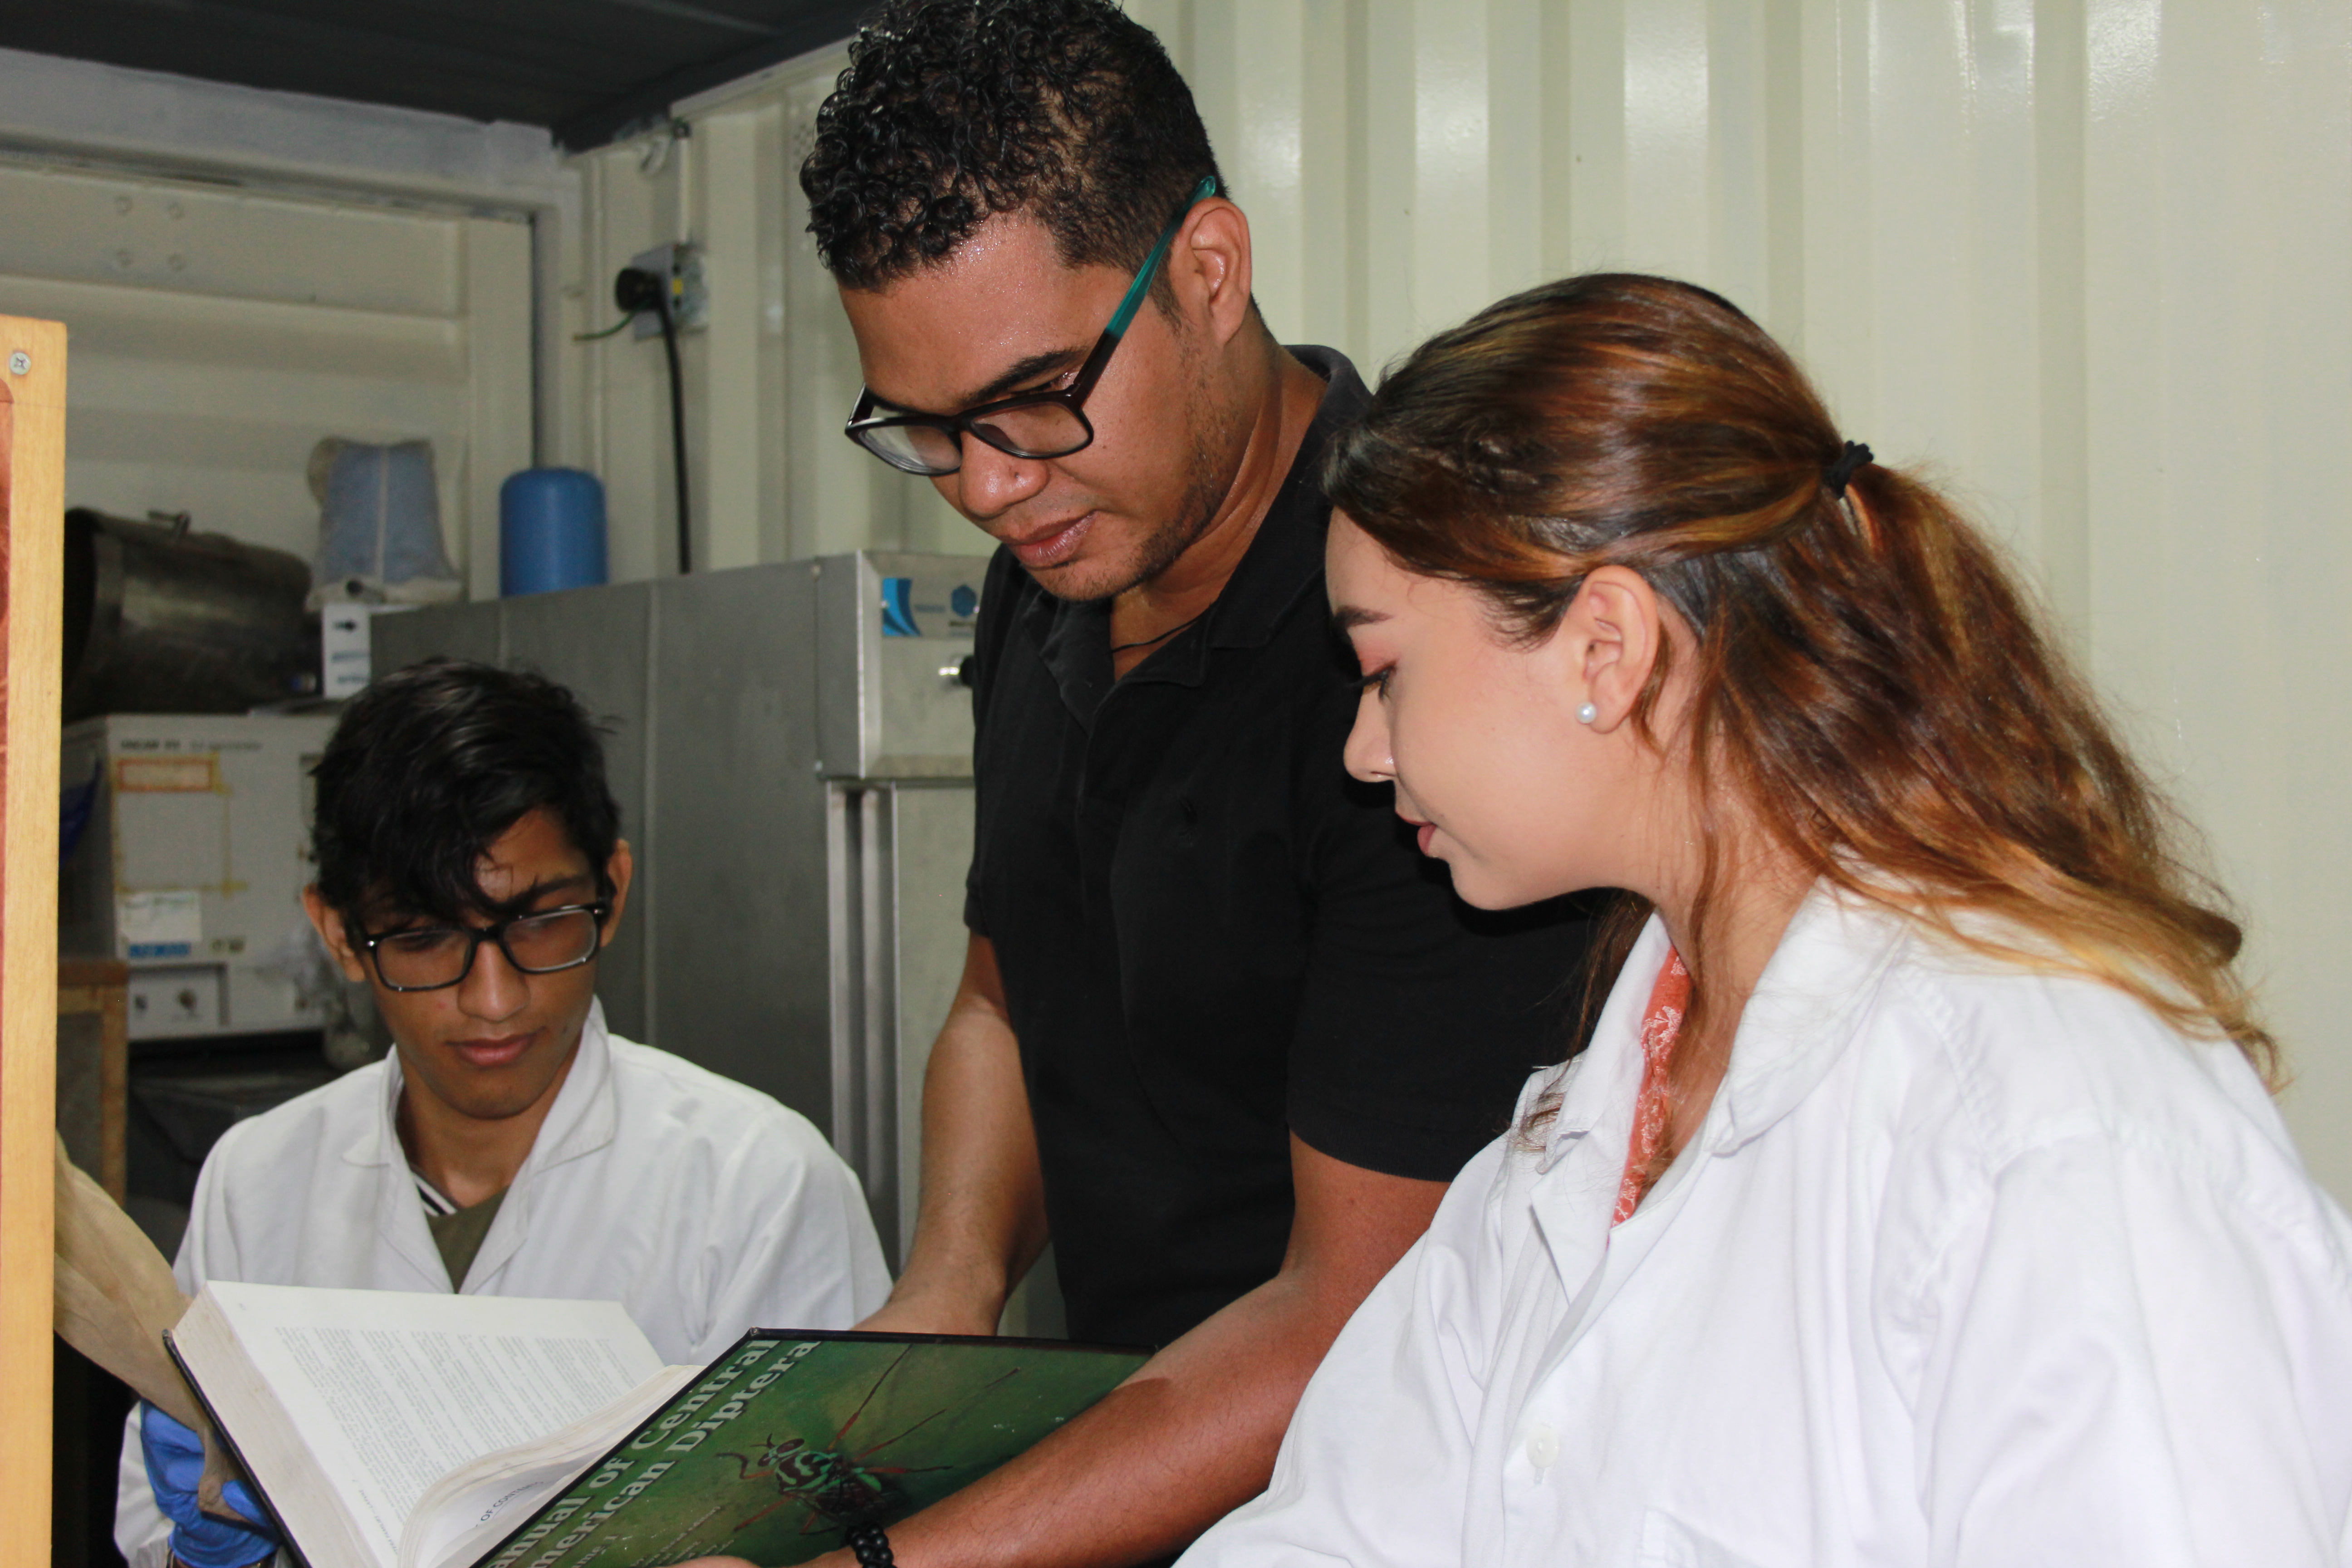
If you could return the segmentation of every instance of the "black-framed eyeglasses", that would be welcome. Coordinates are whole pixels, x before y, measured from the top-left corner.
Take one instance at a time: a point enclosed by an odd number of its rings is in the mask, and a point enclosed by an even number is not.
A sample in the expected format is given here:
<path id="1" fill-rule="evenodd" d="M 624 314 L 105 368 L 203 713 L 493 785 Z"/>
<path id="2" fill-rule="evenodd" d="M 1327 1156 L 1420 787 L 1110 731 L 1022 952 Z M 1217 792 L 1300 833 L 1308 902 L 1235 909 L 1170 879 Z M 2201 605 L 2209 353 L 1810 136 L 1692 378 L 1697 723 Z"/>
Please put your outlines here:
<path id="1" fill-rule="evenodd" d="M 1090 445 L 1096 434 L 1082 407 L 1138 311 L 1179 229 L 1194 206 L 1217 193 L 1214 176 L 1200 181 L 1181 211 L 1156 241 L 1102 334 L 1067 387 L 1024 393 L 986 403 L 957 415 L 900 414 L 877 415 L 877 401 L 870 389 L 863 389 L 844 430 L 854 442 L 891 466 L 912 474 L 932 478 L 956 472 L 962 464 L 962 437 L 967 433 L 1017 458 L 1042 459 L 1067 456 Z"/>
<path id="2" fill-rule="evenodd" d="M 613 907 L 609 900 L 526 913 L 486 927 L 429 927 L 377 934 L 359 931 L 361 947 L 369 953 L 380 979 L 388 989 L 402 992 L 425 991 L 457 985 L 469 974 L 480 944 L 493 942 L 514 968 L 527 974 L 551 973 L 583 965 L 595 957 L 602 945 L 604 924 Z"/>

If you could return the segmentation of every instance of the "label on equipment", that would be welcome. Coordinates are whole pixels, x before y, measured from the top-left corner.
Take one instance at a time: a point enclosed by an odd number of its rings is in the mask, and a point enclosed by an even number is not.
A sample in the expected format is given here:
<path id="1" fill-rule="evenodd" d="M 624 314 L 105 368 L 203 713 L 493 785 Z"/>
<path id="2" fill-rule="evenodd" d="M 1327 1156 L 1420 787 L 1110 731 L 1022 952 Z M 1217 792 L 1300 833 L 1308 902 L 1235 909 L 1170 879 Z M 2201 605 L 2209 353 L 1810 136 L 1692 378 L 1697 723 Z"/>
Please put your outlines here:
<path id="1" fill-rule="evenodd" d="M 203 939 L 200 893 L 194 889 L 167 890 L 123 893 L 117 895 L 117 941 L 124 959 L 137 960 L 191 956 Z"/>
<path id="2" fill-rule="evenodd" d="M 915 618 L 915 608 L 912 603 L 913 578 L 902 576 L 893 576 L 881 579 L 883 621 L 882 633 L 884 637 L 920 637 L 923 631 Z"/>
<path id="3" fill-rule="evenodd" d="M 372 623 L 370 606 L 357 604 L 327 605 L 321 615 L 322 697 L 341 700 L 356 695 L 370 683 L 372 658 L 371 642 Z"/>
<path id="4" fill-rule="evenodd" d="M 116 786 L 119 791 L 131 793 L 214 793 L 219 790 L 217 757 L 215 753 L 177 757 L 123 757 L 116 762 Z"/>

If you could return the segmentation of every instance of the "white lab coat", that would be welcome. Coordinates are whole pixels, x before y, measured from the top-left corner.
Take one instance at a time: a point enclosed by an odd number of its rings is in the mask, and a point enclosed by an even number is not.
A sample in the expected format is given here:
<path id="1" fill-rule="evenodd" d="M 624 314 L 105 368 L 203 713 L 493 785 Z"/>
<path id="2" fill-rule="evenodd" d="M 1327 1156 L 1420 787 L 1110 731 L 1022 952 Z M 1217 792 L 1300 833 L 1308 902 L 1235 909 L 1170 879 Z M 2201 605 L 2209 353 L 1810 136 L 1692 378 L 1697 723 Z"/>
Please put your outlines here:
<path id="1" fill-rule="evenodd" d="M 1624 1226 L 1610 1229 L 1641 1071 L 1639 1017 L 1667 948 L 1654 920 L 1633 951 L 1538 1150 L 1498 1141 L 1457 1178 L 1428 1233 L 1362 1304 L 1305 1391 L 1266 1492 L 1202 1536 L 1181 1568 L 1660 1565 L 1664 1568 L 2336 1568 L 2352 1558 L 2352 1223 L 2307 1177 L 2267 1096 L 2233 1047 L 2182 1038 L 2114 989 L 1968 963 L 1890 917 L 1844 907 L 1818 889 L 1798 913 L 1741 1021 L 1727 1078 L 1690 1147 Z"/>
<path id="2" fill-rule="evenodd" d="M 845 1329 L 883 1303 L 890 1282 L 857 1179 L 810 1122 L 767 1096 L 659 1050 L 609 1035 L 600 1003 L 592 1006 L 576 1058 L 466 1279 L 466 1294 L 620 1300 L 667 1363 L 707 1363 L 751 1327 Z M 174 1273 L 191 1294 L 210 1279 L 437 1292 L 452 1289 L 394 1123 L 402 1079 L 396 1055 L 232 1128 L 205 1160 Z M 158 1568 L 169 1531 L 150 1490 L 134 1429 L 128 1430 L 121 1465 L 116 1539 L 133 1568 Z"/>

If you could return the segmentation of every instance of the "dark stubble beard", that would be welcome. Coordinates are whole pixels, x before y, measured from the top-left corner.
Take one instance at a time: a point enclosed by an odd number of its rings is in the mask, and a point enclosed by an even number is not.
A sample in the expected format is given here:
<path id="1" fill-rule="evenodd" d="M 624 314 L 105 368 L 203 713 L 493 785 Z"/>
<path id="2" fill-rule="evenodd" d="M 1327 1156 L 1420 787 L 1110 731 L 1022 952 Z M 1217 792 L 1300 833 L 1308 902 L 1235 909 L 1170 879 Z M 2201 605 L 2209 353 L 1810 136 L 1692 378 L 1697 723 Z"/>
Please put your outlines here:
<path id="1" fill-rule="evenodd" d="M 1141 540 L 1135 569 L 1128 580 L 1094 596 L 1097 602 L 1113 599 L 1132 588 L 1152 581 L 1170 568 L 1206 532 L 1238 474 L 1238 460 L 1228 466 L 1220 455 L 1234 449 L 1236 428 L 1245 417 L 1244 411 L 1222 405 L 1210 384 L 1207 363 L 1194 361 L 1186 399 L 1192 406 L 1214 410 L 1206 427 L 1195 427 L 1188 458 L 1185 489 L 1170 517 Z"/>

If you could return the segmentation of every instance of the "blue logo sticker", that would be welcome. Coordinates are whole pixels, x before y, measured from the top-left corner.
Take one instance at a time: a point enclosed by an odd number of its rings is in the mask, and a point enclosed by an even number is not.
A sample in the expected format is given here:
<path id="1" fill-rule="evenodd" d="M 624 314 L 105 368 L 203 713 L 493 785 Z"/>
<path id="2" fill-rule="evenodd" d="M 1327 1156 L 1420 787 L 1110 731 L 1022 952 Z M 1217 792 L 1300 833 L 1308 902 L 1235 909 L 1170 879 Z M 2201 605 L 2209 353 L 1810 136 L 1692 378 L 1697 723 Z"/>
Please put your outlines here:
<path id="1" fill-rule="evenodd" d="M 887 637 L 919 637 L 921 633 L 915 620 L 910 599 L 913 581 L 909 577 L 898 576 L 882 579 L 883 635 Z"/>
<path id="2" fill-rule="evenodd" d="M 969 584 L 960 584 L 951 591 L 950 604 L 951 614 L 960 618 L 969 618 L 975 613 L 979 603 L 979 595 Z"/>

